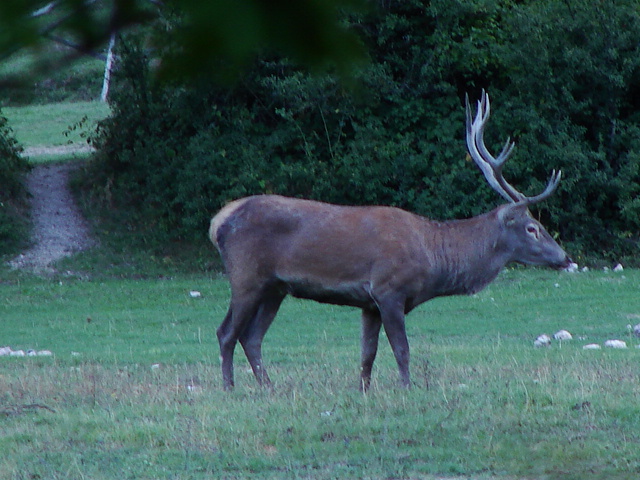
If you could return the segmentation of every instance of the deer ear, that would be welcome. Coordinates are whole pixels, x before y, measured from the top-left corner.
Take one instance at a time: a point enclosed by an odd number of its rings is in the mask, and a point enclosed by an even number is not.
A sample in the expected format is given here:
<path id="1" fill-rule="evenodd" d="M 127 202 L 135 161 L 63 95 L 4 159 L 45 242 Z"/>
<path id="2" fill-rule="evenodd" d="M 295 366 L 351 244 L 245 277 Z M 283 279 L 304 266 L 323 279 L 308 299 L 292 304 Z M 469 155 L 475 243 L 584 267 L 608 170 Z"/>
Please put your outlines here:
<path id="1" fill-rule="evenodd" d="M 509 226 L 513 224 L 516 220 L 528 214 L 528 205 L 524 203 L 514 203 L 505 205 L 499 209 L 498 214 L 498 218 L 502 225 Z"/>

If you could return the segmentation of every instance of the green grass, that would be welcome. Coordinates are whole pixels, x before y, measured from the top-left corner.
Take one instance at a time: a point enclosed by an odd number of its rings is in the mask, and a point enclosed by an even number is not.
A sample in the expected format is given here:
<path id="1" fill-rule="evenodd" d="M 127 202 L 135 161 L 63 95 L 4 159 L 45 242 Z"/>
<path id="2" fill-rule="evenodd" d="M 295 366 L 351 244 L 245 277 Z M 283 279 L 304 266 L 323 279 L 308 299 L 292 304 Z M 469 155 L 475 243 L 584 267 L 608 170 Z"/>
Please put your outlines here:
<path id="1" fill-rule="evenodd" d="M 45 147 L 71 145 L 83 146 L 87 144 L 87 137 L 94 133 L 97 122 L 109 115 L 109 108 L 107 104 L 97 101 L 87 102 L 57 103 L 42 105 L 35 105 L 16 107 L 4 107 L 1 112 L 7 117 L 18 141 L 23 147 Z M 36 153 L 28 156 L 34 161 L 38 162 L 58 159 L 62 155 Z"/>
<path id="2" fill-rule="evenodd" d="M 236 391 L 222 392 L 215 329 L 225 313 L 229 291 L 224 279 L 185 275 L 171 279 L 81 281 L 73 278 L 38 279 L 4 272 L 0 290 L 1 343 L 17 348 L 51 349 L 54 358 L 0 358 L 0 478 L 184 479 L 205 478 L 406 478 L 523 479 L 629 479 L 640 475 L 640 352 L 625 326 L 640 322 L 640 272 L 570 274 L 518 269 L 505 272 L 491 287 L 475 296 L 440 299 L 425 304 L 408 317 L 414 387 L 410 392 L 397 388 L 397 369 L 383 334 L 371 392 L 364 396 L 357 391 L 359 348 L 359 316 L 357 310 L 288 299 L 265 340 L 264 355 L 276 388 L 268 391 L 257 387 L 239 347 L 236 357 Z M 534 337 L 564 328 L 581 338 L 545 349 L 533 349 Z M 582 345 L 612 338 L 628 340 L 629 350 L 583 351 Z M 202 291 L 202 298 L 190 298 L 189 290 Z"/>
<path id="3" fill-rule="evenodd" d="M 438 299 L 423 305 L 408 317 L 414 389 L 398 390 L 396 366 L 383 334 L 371 392 L 365 396 L 357 391 L 359 351 L 359 315 L 356 310 L 287 299 L 264 343 L 264 356 L 276 388 L 267 391 L 257 387 L 239 347 L 236 359 L 236 391 L 222 392 L 215 329 L 226 311 L 229 292 L 225 281 L 215 275 L 181 275 L 185 261 L 177 254 L 148 255 L 154 240 L 105 222 L 95 226 L 102 245 L 60 263 L 60 271 L 91 273 L 38 279 L 0 266 L 0 346 L 53 350 L 55 357 L 0 358 L 0 479 L 372 478 L 541 479 L 629 479 L 640 475 L 640 352 L 625 326 L 640 322 L 640 271 L 630 269 L 621 274 L 594 272 L 572 275 L 540 270 L 517 269 L 504 272 L 494 284 L 476 296 Z M 86 114 L 94 121 L 107 113 L 93 103 L 4 110 L 24 146 L 65 144 L 68 140 L 62 133 Z M 551 334 L 563 328 L 581 338 L 545 349 L 533 349 L 533 340 L 541 333 Z M 583 351 L 582 345 L 612 338 L 628 340 L 628 350 Z M 189 290 L 200 290 L 202 298 L 190 298 Z M 204 263 L 195 269 L 201 272 L 212 267 Z M 84 142 L 75 129 L 73 142 Z"/>

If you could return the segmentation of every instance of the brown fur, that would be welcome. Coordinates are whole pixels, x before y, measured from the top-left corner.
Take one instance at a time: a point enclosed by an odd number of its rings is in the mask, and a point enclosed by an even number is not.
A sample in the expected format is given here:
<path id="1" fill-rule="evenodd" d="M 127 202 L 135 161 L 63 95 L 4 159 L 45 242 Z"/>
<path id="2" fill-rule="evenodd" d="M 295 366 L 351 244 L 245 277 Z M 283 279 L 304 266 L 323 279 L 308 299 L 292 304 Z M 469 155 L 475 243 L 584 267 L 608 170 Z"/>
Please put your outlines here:
<path id="1" fill-rule="evenodd" d="M 261 359 L 261 342 L 286 294 L 322 302 L 357 307 L 362 310 L 362 352 L 361 385 L 365 390 L 369 385 L 372 365 L 376 354 L 380 327 L 384 326 L 398 364 L 402 385 L 409 385 L 409 348 L 405 332 L 404 315 L 420 304 L 434 297 L 477 292 L 491 282 L 509 261 L 563 268 L 571 263 L 566 254 L 537 221 L 530 217 L 526 205 L 513 204 L 502 206 L 484 215 L 461 221 L 437 222 L 396 208 L 386 207 L 349 207 L 270 195 L 242 198 L 224 207 L 212 220 L 209 232 L 212 241 L 220 251 L 231 286 L 232 296 L 228 313 L 218 331 L 225 389 L 233 387 L 233 351 L 237 342 L 241 343 L 259 382 L 270 383 Z"/>

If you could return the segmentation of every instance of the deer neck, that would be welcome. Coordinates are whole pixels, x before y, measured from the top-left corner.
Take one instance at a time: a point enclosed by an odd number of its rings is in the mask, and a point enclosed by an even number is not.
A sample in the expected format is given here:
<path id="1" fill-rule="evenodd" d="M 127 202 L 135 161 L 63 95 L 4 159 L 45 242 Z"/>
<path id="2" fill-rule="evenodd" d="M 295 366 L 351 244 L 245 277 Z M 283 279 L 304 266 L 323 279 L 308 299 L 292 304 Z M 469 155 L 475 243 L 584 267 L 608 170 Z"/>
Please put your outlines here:
<path id="1" fill-rule="evenodd" d="M 434 248 L 432 266 L 433 274 L 438 278 L 436 296 L 441 296 L 477 293 L 494 280 L 499 273 L 509 261 L 510 254 L 502 239 L 502 229 L 497 216 L 497 210 L 469 219 L 440 223 L 436 224 Z"/>

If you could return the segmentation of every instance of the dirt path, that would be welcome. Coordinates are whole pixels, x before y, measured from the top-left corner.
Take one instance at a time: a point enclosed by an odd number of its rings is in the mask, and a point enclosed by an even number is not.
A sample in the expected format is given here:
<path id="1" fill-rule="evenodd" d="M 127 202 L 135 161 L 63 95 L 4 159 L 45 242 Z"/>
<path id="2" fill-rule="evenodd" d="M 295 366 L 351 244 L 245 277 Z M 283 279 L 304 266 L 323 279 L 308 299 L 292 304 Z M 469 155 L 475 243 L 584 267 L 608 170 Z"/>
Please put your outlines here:
<path id="1" fill-rule="evenodd" d="M 9 262 L 13 268 L 28 270 L 40 274 L 55 273 L 54 263 L 59 260 L 91 246 L 95 243 L 91 236 L 87 225 L 74 201 L 68 187 L 69 174 L 77 165 L 73 163 L 42 165 L 36 166 L 30 173 L 27 179 L 27 186 L 31 199 L 33 228 L 32 237 L 32 247 Z"/>
<path id="2" fill-rule="evenodd" d="M 22 153 L 23 156 L 27 157 L 47 155 L 66 155 L 78 153 L 90 153 L 96 150 L 91 145 L 75 144 L 67 144 L 69 145 L 49 146 L 46 145 L 26 147 Z"/>

